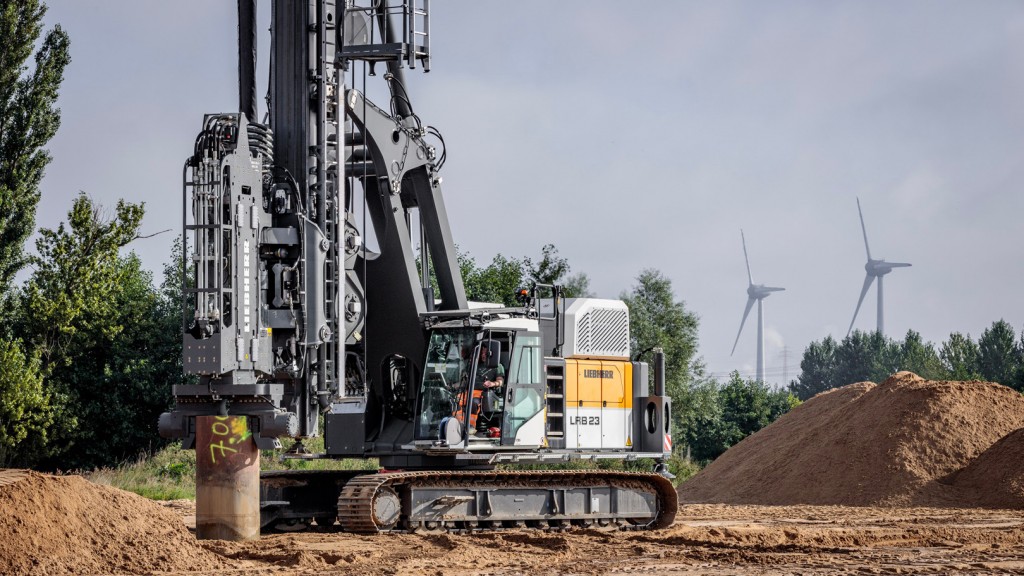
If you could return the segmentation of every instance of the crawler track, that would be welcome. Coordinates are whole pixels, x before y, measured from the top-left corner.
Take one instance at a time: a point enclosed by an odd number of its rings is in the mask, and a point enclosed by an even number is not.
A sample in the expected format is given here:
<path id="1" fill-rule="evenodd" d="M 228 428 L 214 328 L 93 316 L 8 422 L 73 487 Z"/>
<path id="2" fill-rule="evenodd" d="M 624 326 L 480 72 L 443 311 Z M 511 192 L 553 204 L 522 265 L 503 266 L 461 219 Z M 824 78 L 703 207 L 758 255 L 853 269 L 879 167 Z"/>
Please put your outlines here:
<path id="1" fill-rule="evenodd" d="M 420 471 L 360 475 L 350 480 L 342 487 L 338 500 L 338 519 L 346 532 L 373 533 L 401 530 L 423 531 L 488 530 L 512 527 L 561 528 L 575 525 L 605 528 L 659 529 L 672 525 L 677 509 L 677 496 L 669 480 L 654 474 L 596 471 L 492 471 L 450 472 Z"/>

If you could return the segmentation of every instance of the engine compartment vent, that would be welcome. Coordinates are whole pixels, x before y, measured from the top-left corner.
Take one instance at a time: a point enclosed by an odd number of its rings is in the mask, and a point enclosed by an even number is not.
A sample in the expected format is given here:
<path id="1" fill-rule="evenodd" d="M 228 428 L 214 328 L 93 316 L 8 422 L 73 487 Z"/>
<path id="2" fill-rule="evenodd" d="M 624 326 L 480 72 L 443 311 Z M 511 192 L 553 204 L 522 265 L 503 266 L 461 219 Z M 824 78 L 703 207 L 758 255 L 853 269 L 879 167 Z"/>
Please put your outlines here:
<path id="1" fill-rule="evenodd" d="M 568 306 L 565 312 L 565 357 L 607 357 L 629 359 L 630 353 L 629 310 L 623 301 L 587 298 L 568 300 Z"/>

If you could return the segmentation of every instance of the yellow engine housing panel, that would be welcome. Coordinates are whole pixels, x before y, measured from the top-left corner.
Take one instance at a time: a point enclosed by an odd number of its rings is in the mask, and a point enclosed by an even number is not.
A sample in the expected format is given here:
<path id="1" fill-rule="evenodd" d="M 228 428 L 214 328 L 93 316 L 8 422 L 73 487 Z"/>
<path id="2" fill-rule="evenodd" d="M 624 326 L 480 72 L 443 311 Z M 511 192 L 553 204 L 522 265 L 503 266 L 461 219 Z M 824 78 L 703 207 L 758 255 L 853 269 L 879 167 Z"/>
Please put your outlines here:
<path id="1" fill-rule="evenodd" d="M 567 358 L 565 373 L 566 448 L 608 449 L 623 449 L 631 446 L 633 395 L 633 365 L 627 360 L 614 360 Z"/>

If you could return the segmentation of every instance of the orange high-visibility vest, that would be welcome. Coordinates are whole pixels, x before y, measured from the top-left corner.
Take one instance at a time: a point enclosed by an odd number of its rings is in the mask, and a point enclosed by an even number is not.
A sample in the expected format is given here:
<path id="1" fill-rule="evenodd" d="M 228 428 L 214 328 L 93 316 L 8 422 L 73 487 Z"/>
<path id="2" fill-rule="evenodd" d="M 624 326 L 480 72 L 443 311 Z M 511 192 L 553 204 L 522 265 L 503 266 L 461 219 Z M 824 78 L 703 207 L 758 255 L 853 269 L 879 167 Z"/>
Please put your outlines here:
<path id="1" fill-rule="evenodd" d="M 470 422 L 469 427 L 475 430 L 478 416 L 481 410 L 481 406 L 483 394 L 483 389 L 476 388 L 473 392 L 473 400 L 470 412 Z M 452 415 L 461 422 L 465 423 L 464 414 L 466 399 L 466 390 L 463 390 L 457 397 L 456 411 Z"/>

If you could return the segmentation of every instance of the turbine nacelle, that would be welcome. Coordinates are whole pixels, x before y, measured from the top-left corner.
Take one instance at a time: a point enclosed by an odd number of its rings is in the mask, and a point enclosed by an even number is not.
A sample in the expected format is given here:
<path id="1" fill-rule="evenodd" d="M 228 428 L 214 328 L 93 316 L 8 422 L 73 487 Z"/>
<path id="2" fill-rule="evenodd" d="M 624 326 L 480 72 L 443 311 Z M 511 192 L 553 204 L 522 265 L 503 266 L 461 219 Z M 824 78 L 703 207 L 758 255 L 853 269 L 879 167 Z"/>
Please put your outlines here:
<path id="1" fill-rule="evenodd" d="M 750 284 L 747 290 L 748 297 L 753 299 L 760 300 L 769 296 L 771 293 L 785 290 L 785 288 L 777 287 L 771 287 L 760 284 L 756 285 Z"/>
<path id="2" fill-rule="evenodd" d="M 903 263 L 887 262 L 883 259 L 875 260 L 869 259 L 864 267 L 869 276 L 882 276 L 891 272 L 894 268 L 905 267 L 909 267 L 912 265 L 908 263 Z"/>

